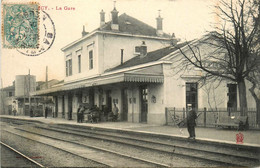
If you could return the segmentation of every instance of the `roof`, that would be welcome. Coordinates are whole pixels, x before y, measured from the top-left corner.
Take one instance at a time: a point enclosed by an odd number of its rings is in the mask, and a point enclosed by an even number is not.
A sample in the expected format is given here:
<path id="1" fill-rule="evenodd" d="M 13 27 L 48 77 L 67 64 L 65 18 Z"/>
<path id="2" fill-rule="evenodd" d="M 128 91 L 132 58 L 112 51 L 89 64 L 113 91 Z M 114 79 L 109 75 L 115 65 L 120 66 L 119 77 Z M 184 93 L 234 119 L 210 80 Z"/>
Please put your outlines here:
<path id="1" fill-rule="evenodd" d="M 14 90 L 15 88 L 15 86 L 13 84 L 12 86 L 8 86 L 2 89 L 3 90 Z"/>
<path id="2" fill-rule="evenodd" d="M 119 31 L 117 32 L 124 33 L 125 33 L 133 35 L 137 35 L 152 36 L 162 37 L 167 38 L 171 38 L 171 36 L 165 33 L 164 33 L 160 36 L 157 35 L 157 30 L 153 27 L 137 19 L 130 16 L 125 13 L 122 13 L 118 18 Z M 112 21 L 108 22 L 104 25 L 98 28 L 98 30 L 103 31 L 111 31 L 115 32 L 115 30 L 112 30 L 111 27 L 111 22 Z"/>
<path id="3" fill-rule="evenodd" d="M 112 71 L 120 69 L 134 66 L 147 63 L 150 62 L 156 61 L 173 52 L 186 45 L 187 45 L 187 42 L 183 42 L 185 43 L 181 43 L 174 46 L 170 46 L 163 48 L 150 52 L 149 51 L 145 57 L 141 57 L 140 55 L 136 56 L 120 65 L 110 69 L 106 70 L 108 73 L 108 71 Z"/>
<path id="4" fill-rule="evenodd" d="M 137 19 L 130 16 L 125 13 L 122 13 L 118 18 L 119 31 L 118 29 L 117 31 L 111 29 L 111 21 L 108 22 L 98 28 L 94 30 L 82 37 L 70 43 L 61 49 L 63 51 L 72 46 L 76 44 L 86 38 L 88 38 L 98 32 L 109 33 L 119 33 L 124 34 L 144 36 L 148 38 L 149 37 L 158 38 L 167 40 L 171 40 L 173 37 L 168 34 L 164 33 L 162 35 L 158 36 L 156 32 L 158 31 L 153 27 Z"/>

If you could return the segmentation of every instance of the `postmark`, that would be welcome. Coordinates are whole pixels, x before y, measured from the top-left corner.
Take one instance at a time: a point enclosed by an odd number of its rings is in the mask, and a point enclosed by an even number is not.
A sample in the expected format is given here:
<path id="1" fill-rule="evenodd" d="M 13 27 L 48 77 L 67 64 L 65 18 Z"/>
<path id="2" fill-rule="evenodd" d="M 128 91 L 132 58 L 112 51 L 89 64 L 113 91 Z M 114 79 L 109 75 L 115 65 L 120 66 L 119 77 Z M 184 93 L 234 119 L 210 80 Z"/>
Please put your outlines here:
<path id="1" fill-rule="evenodd" d="M 3 4 L 2 8 L 3 10 L 2 16 L 3 20 L 2 27 L 2 31 L 3 47 L 6 48 L 37 48 L 39 44 L 38 42 L 39 40 L 39 18 L 38 3 L 30 3 L 26 4 Z"/>
<path id="2" fill-rule="evenodd" d="M 38 56 L 43 53 L 50 49 L 54 42 L 56 34 L 55 26 L 54 23 L 49 14 L 44 11 L 41 11 L 40 23 L 40 30 L 39 47 L 34 49 L 32 48 L 28 49 L 22 48 L 17 49 L 18 52 L 24 55 L 29 56 Z"/>

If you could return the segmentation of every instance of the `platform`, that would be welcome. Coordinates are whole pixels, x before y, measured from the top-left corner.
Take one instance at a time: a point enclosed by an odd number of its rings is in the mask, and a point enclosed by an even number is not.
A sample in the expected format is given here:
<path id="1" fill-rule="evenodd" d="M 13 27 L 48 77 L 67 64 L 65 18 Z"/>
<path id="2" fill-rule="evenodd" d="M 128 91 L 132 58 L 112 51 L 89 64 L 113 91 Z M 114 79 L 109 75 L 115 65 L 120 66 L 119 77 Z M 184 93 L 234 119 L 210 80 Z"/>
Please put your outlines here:
<path id="1" fill-rule="evenodd" d="M 58 118 L 31 117 L 27 116 L 18 116 L 0 115 L 0 118 L 13 118 L 32 121 L 36 121 L 48 124 L 60 124 L 79 125 L 88 127 L 101 128 L 112 129 L 126 131 L 136 132 L 148 134 L 154 134 L 158 136 L 171 136 L 176 138 L 180 138 L 187 139 L 188 135 L 187 127 L 180 129 L 175 126 L 161 126 L 142 123 L 120 122 L 111 122 L 89 123 L 79 123 L 75 120 L 69 120 Z M 260 131 L 256 130 L 250 130 L 242 131 L 223 129 L 197 127 L 195 128 L 196 136 L 196 141 L 206 141 L 214 143 L 223 143 L 233 145 L 238 145 L 254 147 L 260 147 Z M 236 134 L 240 133 L 240 132 L 244 135 L 244 139 L 242 144 L 236 144 Z"/>

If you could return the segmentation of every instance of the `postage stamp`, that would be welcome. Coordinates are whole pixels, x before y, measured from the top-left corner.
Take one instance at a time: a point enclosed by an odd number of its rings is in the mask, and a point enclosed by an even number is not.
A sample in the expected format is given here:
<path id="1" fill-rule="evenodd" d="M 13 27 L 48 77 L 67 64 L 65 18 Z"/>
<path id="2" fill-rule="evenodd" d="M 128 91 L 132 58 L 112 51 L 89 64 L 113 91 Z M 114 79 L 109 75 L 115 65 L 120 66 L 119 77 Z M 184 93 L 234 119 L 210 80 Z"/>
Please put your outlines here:
<path id="1" fill-rule="evenodd" d="M 39 35 L 39 18 L 38 3 L 29 3 L 27 4 L 3 4 L 2 7 L 3 12 L 2 15 L 3 22 L 2 23 L 2 31 L 3 47 L 6 48 L 36 48 L 38 47 Z"/>
<path id="2" fill-rule="evenodd" d="M 39 38 L 39 43 L 38 48 L 17 48 L 16 50 L 20 53 L 27 56 L 38 56 L 49 50 L 53 44 L 56 36 L 56 32 L 55 25 L 53 21 L 48 13 L 44 11 L 41 11 L 40 16 L 40 21 L 39 28 L 40 32 L 38 36 Z"/>

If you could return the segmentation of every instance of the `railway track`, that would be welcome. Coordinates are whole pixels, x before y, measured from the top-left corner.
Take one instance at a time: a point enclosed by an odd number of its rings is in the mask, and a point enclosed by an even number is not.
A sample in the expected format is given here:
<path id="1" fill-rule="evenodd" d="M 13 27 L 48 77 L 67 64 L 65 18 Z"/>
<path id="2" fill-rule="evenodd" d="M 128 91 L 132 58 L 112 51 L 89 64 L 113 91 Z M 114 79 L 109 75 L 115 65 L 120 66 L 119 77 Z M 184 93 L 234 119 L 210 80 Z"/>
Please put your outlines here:
<path id="1" fill-rule="evenodd" d="M 223 147 L 197 143 L 195 142 L 186 142 L 175 140 L 174 142 L 156 137 L 148 137 L 146 136 L 129 134 L 116 131 L 103 130 L 99 129 L 88 129 L 80 127 L 74 128 L 72 126 L 64 125 L 52 125 L 47 127 L 41 124 L 37 124 L 32 130 L 32 127 L 26 128 L 15 128 L 24 132 L 52 139 L 58 141 L 60 141 L 90 148 L 95 148 L 103 152 L 113 153 L 119 155 L 121 154 L 121 157 L 131 157 L 136 160 L 141 160 L 147 164 L 149 163 L 157 167 L 162 167 L 181 166 L 179 165 L 175 165 L 174 160 L 180 160 L 177 158 L 182 158 L 188 162 L 193 161 L 204 162 L 204 163 L 196 165 L 201 167 L 205 162 L 205 166 L 211 165 L 222 166 L 243 166 L 250 167 L 259 165 L 259 155 L 258 151 L 249 151 L 241 149 L 228 148 L 222 149 Z M 116 147 L 108 149 L 91 144 L 89 145 L 84 141 L 97 141 L 96 144 L 104 143 L 111 144 L 119 144 L 127 150 L 131 148 L 135 148 L 134 152 L 146 151 L 146 153 L 158 153 L 157 157 L 166 157 L 173 162 L 155 161 L 148 161 L 154 158 L 144 158 L 140 155 L 132 156 L 129 154 L 124 154 L 119 150 L 118 152 L 114 152 Z M 75 139 L 65 138 L 68 135 L 73 136 Z M 180 165 L 184 166 L 185 164 Z M 20 124 L 18 120 L 18 124 Z"/>
<path id="2" fill-rule="evenodd" d="M 37 143 L 42 143 L 46 145 L 50 146 L 54 148 L 74 155 L 78 157 L 82 157 L 82 158 L 91 160 L 102 165 L 102 167 L 126 167 L 124 166 L 131 167 L 168 167 L 167 165 L 139 158 L 124 154 L 119 153 L 102 148 L 96 147 L 90 145 L 86 145 L 79 143 L 74 143 L 70 141 L 66 141 L 58 138 L 47 136 L 42 134 L 38 134 L 27 131 L 27 132 L 26 136 L 20 133 L 4 130 L 3 132 L 17 136 L 34 141 L 36 141 L 37 138 Z M 57 141 L 55 142 L 59 144 L 60 145 L 58 145 L 54 143 L 45 143 L 51 140 L 49 139 Z M 62 149 L 65 145 L 67 149 Z M 44 139 L 40 138 L 39 137 L 39 136 L 44 137 Z M 72 149 L 74 150 L 68 150 L 68 148 Z M 65 143 L 60 143 L 62 142 L 67 142 Z M 97 167 L 101 167 L 99 166 L 94 166 Z"/>
<path id="3" fill-rule="evenodd" d="M 140 148 L 144 150 L 149 150 L 153 152 L 157 152 L 176 156 L 180 156 L 180 157 L 194 160 L 195 159 L 226 166 L 254 166 L 259 165 L 259 158 L 257 158 L 257 155 L 251 154 L 251 158 L 247 151 L 243 155 L 239 154 L 239 150 L 235 149 L 232 154 L 231 152 L 227 153 L 219 152 L 212 150 L 214 149 L 208 150 L 204 150 L 200 148 L 191 146 L 193 145 L 187 146 L 178 144 L 174 144 L 155 140 L 151 139 L 148 140 L 143 138 L 126 135 L 118 134 L 111 134 L 111 132 L 105 132 L 94 130 L 85 130 L 72 128 L 55 126 L 47 127 L 43 127 L 35 126 L 39 129 L 46 130 L 68 134 L 91 139 L 95 139 L 101 141 L 105 141 L 120 144 L 137 148 Z M 214 148 L 219 148 L 218 146 Z"/>
<path id="4" fill-rule="evenodd" d="M 12 147 L 1 141 L 0 140 L 1 148 L 1 152 L 3 152 L 1 155 L 1 167 L 44 167 L 43 165 L 34 160 L 30 157 L 20 152 Z"/>

